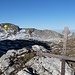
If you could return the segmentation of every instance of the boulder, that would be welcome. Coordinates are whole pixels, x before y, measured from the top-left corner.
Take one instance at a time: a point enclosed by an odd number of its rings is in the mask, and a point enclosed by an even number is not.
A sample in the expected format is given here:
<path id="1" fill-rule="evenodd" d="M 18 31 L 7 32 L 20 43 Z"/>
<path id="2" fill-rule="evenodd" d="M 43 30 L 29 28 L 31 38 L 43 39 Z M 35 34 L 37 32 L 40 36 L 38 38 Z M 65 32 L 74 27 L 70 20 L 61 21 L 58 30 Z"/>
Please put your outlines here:
<path id="1" fill-rule="evenodd" d="M 47 50 L 42 46 L 37 45 L 33 45 L 32 47 L 33 51 L 42 51 L 46 52 Z"/>
<path id="2" fill-rule="evenodd" d="M 23 56 L 23 55 L 22 53 L 25 53 L 26 52 L 26 49 L 23 48 L 23 49 L 19 49 L 18 51 L 15 51 L 15 50 L 9 50 L 9 51 L 7 51 L 7 53 L 5 54 L 0 58 L 0 69 L 3 72 L 3 75 L 8 75 L 15 70 L 15 67 L 14 66 L 20 66 L 20 64 L 18 63 L 18 61 L 15 60 L 19 60 L 17 58 L 15 58 L 16 55 L 20 55 L 20 56 L 18 56 L 18 58 Z M 18 64 L 14 64 L 14 62 L 17 62 Z M 21 54 L 22 54 L 22 55 Z"/>
<path id="3" fill-rule="evenodd" d="M 32 58 L 28 63 L 27 61 L 26 65 L 32 67 L 34 71 L 35 69 L 37 73 L 37 74 L 42 75 L 61 75 L 61 61 L 60 60 L 56 58 L 51 58 L 47 57 L 43 58 L 45 57 L 37 57 L 39 56 Z M 65 71 L 65 75 L 73 75 L 71 74 L 72 70 L 66 62 L 66 66 L 65 64 L 66 68 Z"/>

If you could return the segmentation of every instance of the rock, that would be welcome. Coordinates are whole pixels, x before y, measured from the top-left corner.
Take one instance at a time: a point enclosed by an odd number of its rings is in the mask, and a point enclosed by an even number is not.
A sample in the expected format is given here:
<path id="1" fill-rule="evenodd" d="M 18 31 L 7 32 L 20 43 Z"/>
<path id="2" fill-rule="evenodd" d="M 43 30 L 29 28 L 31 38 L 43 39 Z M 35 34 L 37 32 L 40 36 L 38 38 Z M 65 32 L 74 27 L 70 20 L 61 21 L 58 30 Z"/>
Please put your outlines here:
<path id="1" fill-rule="evenodd" d="M 10 50 L 12 51 L 9 51 L 0 58 L 0 69 L 4 72 L 10 64 L 10 59 L 9 58 L 10 56 L 14 56 L 14 52 L 15 53 L 17 52 L 14 50 Z"/>
<path id="2" fill-rule="evenodd" d="M 59 59 L 46 57 L 45 58 L 43 57 L 39 57 L 37 56 L 33 58 L 25 64 L 24 63 L 24 67 L 22 68 L 20 69 L 22 70 L 15 70 L 15 66 L 16 67 L 20 66 L 19 67 L 21 66 L 22 67 L 22 65 L 20 65 L 20 61 L 17 61 L 20 60 L 21 55 L 19 58 L 20 59 L 14 58 L 16 59 L 12 59 L 16 62 L 14 65 L 14 62 L 11 66 L 10 63 L 11 65 L 9 57 L 12 56 L 14 57 L 14 54 L 19 54 L 20 53 L 20 49 L 18 52 L 13 50 L 10 51 L 9 51 L 4 55 L 0 58 L 0 69 L 3 73 L 3 75 L 10 75 L 10 72 L 11 74 L 14 70 L 15 71 L 14 75 L 17 75 L 15 74 L 20 75 L 61 75 L 61 61 Z M 71 75 L 72 70 L 66 62 L 66 64 L 65 75 Z M 25 65 L 27 66 L 29 67 L 25 67 Z"/>
<path id="3" fill-rule="evenodd" d="M 7 51 L 7 53 L 3 55 L 0 59 L 0 62 L 2 62 L 2 60 L 6 60 L 4 59 L 11 57 L 9 56 L 14 56 L 14 55 L 16 52 L 16 50 L 11 50 Z"/>
<path id="4" fill-rule="evenodd" d="M 22 49 L 18 51 L 12 50 L 7 51 L 7 53 L 3 55 L 0 59 L 0 68 L 4 74 L 4 75 L 8 75 L 13 71 L 15 70 L 15 66 L 14 68 L 13 65 L 16 66 L 18 66 L 16 65 L 18 64 L 14 65 L 14 61 L 16 64 L 16 59 L 18 58 L 14 58 L 17 54 L 21 56 L 20 57 L 22 56 L 20 54 L 27 51 L 24 49 L 23 51 Z M 22 51 L 21 52 L 21 50 L 22 50 Z"/>
<path id="5" fill-rule="evenodd" d="M 42 46 L 37 45 L 33 45 L 32 47 L 33 51 L 42 51 L 46 52 L 47 50 Z"/>
<path id="6" fill-rule="evenodd" d="M 36 72 L 40 75 L 61 75 L 61 61 L 59 59 L 46 57 L 47 58 L 41 57 L 36 57 L 32 58 L 29 62 L 26 63 L 27 66 L 31 66 L 35 71 L 36 69 Z M 66 68 L 65 75 L 71 75 L 71 70 L 72 70 L 68 65 L 66 62 Z"/>
<path id="7" fill-rule="evenodd" d="M 15 70 L 15 68 L 13 67 L 9 67 L 4 73 L 4 75 L 11 75 L 9 74 Z"/>
<path id="8" fill-rule="evenodd" d="M 31 74 L 30 73 L 26 68 L 22 70 L 17 73 L 17 75 L 33 75 Z"/>
<path id="9" fill-rule="evenodd" d="M 60 74 L 61 70 L 60 71 L 61 67 L 61 61 L 59 59 L 46 57 L 45 58 L 43 57 L 38 57 L 38 56 L 31 59 L 30 62 L 28 59 L 28 62 L 24 61 L 26 60 L 25 56 L 27 56 L 29 58 L 31 58 L 30 57 L 24 54 L 25 53 L 27 52 L 27 54 L 29 50 L 40 51 L 40 50 L 42 51 L 46 51 L 48 50 L 44 47 L 47 45 L 37 41 L 31 41 L 17 40 L 13 41 L 9 40 L 7 41 L 0 41 L 1 46 L 2 45 L 5 45 L 5 43 L 7 47 L 7 45 L 9 46 L 13 46 L 10 44 L 18 45 L 16 44 L 21 44 L 19 45 L 20 47 L 22 43 L 22 45 L 25 45 L 23 46 L 22 46 L 20 50 L 19 48 L 16 50 L 11 50 L 7 51 L 7 53 L 3 55 L 0 59 L 0 69 L 4 74 L 2 75 L 10 75 L 10 72 L 11 74 L 14 70 L 14 73 L 12 74 L 17 75 L 15 74 L 20 75 L 60 75 L 61 73 Z M 66 75 L 71 75 L 72 70 L 68 65 L 66 62 Z M 56 47 L 54 43 L 51 43 L 50 46 L 55 47 L 52 49 L 56 49 Z M 24 67 L 27 66 L 29 67 Z M 17 70 L 15 69 L 18 68 Z M 56 45 L 58 45 L 57 43 Z M 31 55 L 33 55 L 32 53 Z"/>
<path id="10" fill-rule="evenodd" d="M 21 48 L 23 49 L 20 49 L 15 53 L 21 55 L 22 54 L 26 52 L 27 52 L 29 51 L 25 48 Z"/>

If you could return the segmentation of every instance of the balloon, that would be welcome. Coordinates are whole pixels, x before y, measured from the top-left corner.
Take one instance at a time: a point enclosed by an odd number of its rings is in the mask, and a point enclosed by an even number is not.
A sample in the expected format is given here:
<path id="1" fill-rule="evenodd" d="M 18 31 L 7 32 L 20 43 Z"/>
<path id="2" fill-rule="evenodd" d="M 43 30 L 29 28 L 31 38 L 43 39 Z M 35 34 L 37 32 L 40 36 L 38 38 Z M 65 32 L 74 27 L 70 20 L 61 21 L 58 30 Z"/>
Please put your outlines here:
<path id="1" fill-rule="evenodd" d="M 8 25 L 4 25 L 4 29 L 8 30 L 6 29 L 8 29 Z"/>

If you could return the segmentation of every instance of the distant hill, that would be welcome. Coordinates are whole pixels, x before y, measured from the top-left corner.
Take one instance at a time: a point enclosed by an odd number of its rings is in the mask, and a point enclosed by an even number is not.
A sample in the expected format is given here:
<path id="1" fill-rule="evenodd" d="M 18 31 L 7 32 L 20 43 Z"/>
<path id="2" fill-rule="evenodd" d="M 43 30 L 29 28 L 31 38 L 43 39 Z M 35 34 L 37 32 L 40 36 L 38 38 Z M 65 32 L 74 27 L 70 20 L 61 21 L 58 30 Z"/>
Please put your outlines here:
<path id="1" fill-rule="evenodd" d="M 2 38 L 5 39 L 13 39 L 11 40 L 16 39 L 33 39 L 37 40 L 48 41 L 52 39 L 53 41 L 54 39 L 57 40 L 58 38 L 62 38 L 62 35 L 61 34 L 51 30 L 40 30 L 33 28 L 21 28 L 18 26 L 14 24 L 8 23 L 1 23 L 0 26 L 0 34 L 1 32 L 0 39 Z M 4 29 L 4 25 L 8 25 L 8 30 L 6 30 Z"/>
<path id="2" fill-rule="evenodd" d="M 56 32 L 57 31 L 47 30 L 40 30 L 33 28 L 23 28 L 23 30 L 26 30 L 26 34 L 27 33 L 34 37 L 47 38 L 47 39 L 52 38 L 62 38 L 62 35 L 61 34 Z"/>

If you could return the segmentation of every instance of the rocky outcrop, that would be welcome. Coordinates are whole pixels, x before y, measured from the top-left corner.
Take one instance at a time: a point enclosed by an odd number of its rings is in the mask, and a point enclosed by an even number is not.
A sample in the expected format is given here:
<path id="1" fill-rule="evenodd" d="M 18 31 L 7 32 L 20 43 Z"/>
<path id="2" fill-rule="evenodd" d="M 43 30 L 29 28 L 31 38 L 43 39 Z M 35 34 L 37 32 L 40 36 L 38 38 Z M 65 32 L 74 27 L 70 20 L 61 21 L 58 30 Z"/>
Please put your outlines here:
<path id="1" fill-rule="evenodd" d="M 50 46 L 43 42 L 42 42 L 35 40 L 3 40 L 1 41 L 0 42 L 0 56 L 1 56 L 9 50 L 13 50 L 12 49 L 16 50 L 24 48 L 24 47 L 29 49 L 33 49 L 33 51 L 41 50 L 44 51 L 49 50 L 50 52 Z"/>
<path id="2" fill-rule="evenodd" d="M 9 40 L 7 41 L 6 39 L 5 41 L 1 41 L 0 43 L 5 46 L 5 49 L 8 48 L 7 51 L 9 48 L 9 52 L 8 50 L 7 53 L 3 55 L 0 59 L 0 75 L 58 75 L 58 74 L 60 75 L 61 69 L 60 71 L 61 67 L 61 60 L 54 58 L 50 58 L 46 56 L 44 57 L 39 57 L 35 55 L 35 52 L 39 51 L 48 52 L 47 49 L 48 51 L 48 45 L 42 42 L 37 41 L 33 41 L 29 40 L 31 41 L 23 40 L 13 40 L 15 41 Z M 72 70 L 66 62 L 66 75 L 72 75 L 71 72 L 72 74 Z M 58 49 L 60 48 L 55 49 L 57 48 L 55 46 L 59 45 L 57 43 L 56 45 L 52 43 L 51 44 L 49 43 L 51 47 L 54 47 L 52 48 L 56 50 L 55 51 Z M 3 48 L 2 46 L 1 48 Z M 16 48 L 17 46 L 17 50 Z M 13 50 L 10 50 L 11 49 Z"/>
<path id="3" fill-rule="evenodd" d="M 4 29 L 5 31 L 4 26 L 4 25 L 8 25 L 8 31 L 7 29 L 8 33 L 13 34 L 17 33 L 19 30 L 20 29 L 19 26 L 9 23 L 1 23 L 0 26 L 0 32 L 5 32 Z"/>
<path id="4" fill-rule="evenodd" d="M 16 73 L 21 70 L 23 69 L 26 68 L 26 65 L 25 64 L 26 62 L 29 61 L 31 58 L 33 58 L 36 54 L 35 53 L 39 49 L 39 50 L 44 51 L 46 52 L 47 49 L 42 46 L 39 45 L 34 45 L 32 43 L 28 45 L 26 47 L 23 47 L 23 48 L 18 48 L 17 50 L 14 50 L 15 48 L 14 49 L 12 48 L 12 50 L 9 50 L 9 51 L 8 50 L 6 54 L 5 54 L 0 58 L 0 71 L 3 75 L 10 75 L 10 74 L 13 74 L 16 75 Z M 33 47 L 37 47 L 34 49 Z M 22 74 L 22 73 L 19 73 L 19 74 Z M 19 41 L 16 41 L 19 42 Z M 25 43 L 26 44 L 26 42 Z M 30 47 L 30 46 L 32 46 Z M 17 72 L 15 73 L 15 72 Z M 13 43 L 14 43 L 14 42 Z M 28 43 L 28 42 L 27 43 Z M 30 43 L 30 42 L 29 42 Z M 38 43 L 37 43 L 38 44 Z M 32 44 L 32 45 L 31 44 Z M 10 49 L 10 48 L 9 48 Z M 21 71 L 22 72 L 22 71 Z M 27 73 L 26 74 L 27 74 Z"/>
<path id="5" fill-rule="evenodd" d="M 25 64 L 33 68 L 34 72 L 35 70 L 37 74 L 40 75 L 61 75 L 61 61 L 60 60 L 56 58 L 51 58 L 47 57 L 43 58 L 45 57 L 38 57 L 38 56 L 33 58 L 28 62 Z M 67 62 L 66 64 L 65 67 L 66 65 L 65 75 L 71 75 L 71 71 L 72 69 L 68 66 Z"/>
<path id="6" fill-rule="evenodd" d="M 21 61 L 18 61 L 18 57 L 15 57 L 15 55 L 16 55 L 22 52 L 21 50 L 22 50 L 22 49 L 16 52 L 15 50 L 9 50 L 5 55 L 2 56 L 0 59 L 0 69 L 2 73 L 0 75 L 2 74 L 2 75 L 10 75 L 18 66 L 21 66 L 20 63 L 17 63 Z M 23 52 L 26 52 L 26 49 L 23 49 Z M 20 57 L 22 56 L 20 55 Z M 20 51 L 21 51 L 21 52 Z M 17 62 L 18 61 L 18 62 Z"/>
<path id="7" fill-rule="evenodd" d="M 0 72 L 1 74 L 0 75 L 61 75 L 61 61 L 60 60 L 55 58 L 44 57 L 34 56 L 36 55 L 32 56 L 34 54 L 30 54 L 28 55 L 26 54 L 30 51 L 28 49 L 24 48 L 22 49 L 20 49 L 16 51 L 14 50 L 10 50 L 0 58 Z M 66 62 L 66 64 L 65 75 L 72 75 L 72 70 Z"/>

